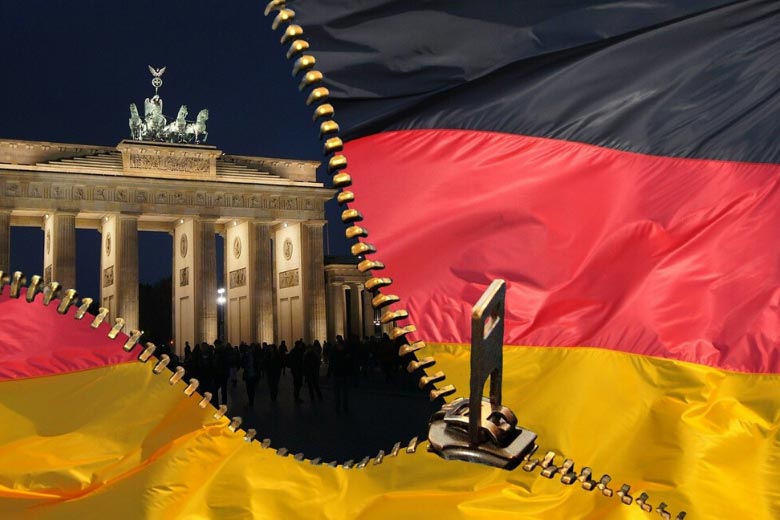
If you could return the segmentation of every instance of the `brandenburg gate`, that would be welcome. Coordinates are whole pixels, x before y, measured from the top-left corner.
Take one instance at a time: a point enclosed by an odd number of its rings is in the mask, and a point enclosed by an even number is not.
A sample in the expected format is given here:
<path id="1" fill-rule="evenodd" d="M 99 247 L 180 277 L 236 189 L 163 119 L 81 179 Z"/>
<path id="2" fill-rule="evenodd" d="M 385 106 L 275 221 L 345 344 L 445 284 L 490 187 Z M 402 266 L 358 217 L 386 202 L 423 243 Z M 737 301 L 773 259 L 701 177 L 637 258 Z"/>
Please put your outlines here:
<path id="1" fill-rule="evenodd" d="M 110 310 L 110 317 L 122 316 L 128 330 L 138 327 L 138 231 L 164 231 L 173 235 L 173 330 L 178 350 L 188 342 L 214 341 L 217 336 L 217 310 L 216 233 L 224 236 L 227 341 L 235 342 L 326 339 L 325 288 L 323 274 L 323 244 L 324 204 L 334 193 L 315 180 L 316 162 L 227 155 L 211 145 L 124 140 L 115 147 L 87 146 L 0 139 L 0 269 L 8 270 L 10 226 L 34 226 L 44 228 L 44 278 L 75 288 L 76 228 L 96 229 L 102 234 L 100 303 Z"/>

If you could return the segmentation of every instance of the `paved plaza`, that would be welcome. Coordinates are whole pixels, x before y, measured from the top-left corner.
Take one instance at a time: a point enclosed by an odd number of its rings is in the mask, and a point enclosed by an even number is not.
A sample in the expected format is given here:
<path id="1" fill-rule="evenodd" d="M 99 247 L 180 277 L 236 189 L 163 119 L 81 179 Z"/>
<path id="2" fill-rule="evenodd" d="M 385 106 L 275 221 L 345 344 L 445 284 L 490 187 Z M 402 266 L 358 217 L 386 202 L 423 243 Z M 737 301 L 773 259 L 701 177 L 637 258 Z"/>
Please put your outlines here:
<path id="1" fill-rule="evenodd" d="M 281 378 L 277 403 L 271 403 L 266 378 L 258 381 L 254 408 L 248 409 L 246 389 L 239 373 L 236 387 L 229 383 L 229 416 L 242 416 L 244 428 L 256 428 L 258 439 L 271 438 L 273 448 L 287 447 L 291 454 L 303 452 L 307 458 L 321 457 L 326 462 L 333 460 L 345 461 L 351 459 L 359 460 L 366 456 L 373 456 L 381 449 L 388 451 L 398 440 L 404 445 L 414 436 L 426 437 L 428 419 L 438 407 L 428 401 L 426 393 L 418 389 L 412 376 L 405 372 L 397 372 L 392 382 L 386 382 L 383 375 L 376 370 L 368 377 L 362 376 L 350 390 L 350 413 L 336 412 L 332 378 L 326 377 L 327 365 L 322 365 L 321 370 L 322 401 L 311 402 L 305 384 L 301 392 L 302 403 L 294 404 L 292 376 L 288 368 Z"/>

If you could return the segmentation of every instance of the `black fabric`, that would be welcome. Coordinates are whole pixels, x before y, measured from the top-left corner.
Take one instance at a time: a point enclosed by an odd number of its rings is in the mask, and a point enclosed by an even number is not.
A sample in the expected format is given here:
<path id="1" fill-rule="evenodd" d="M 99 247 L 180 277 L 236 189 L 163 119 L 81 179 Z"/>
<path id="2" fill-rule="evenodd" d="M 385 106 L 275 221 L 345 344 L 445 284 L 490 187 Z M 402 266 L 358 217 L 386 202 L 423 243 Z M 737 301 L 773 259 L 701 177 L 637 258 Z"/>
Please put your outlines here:
<path id="1" fill-rule="evenodd" d="M 780 2 L 776 0 L 647 2 L 619 2 L 399 1 L 299 0 L 292 3 L 333 96 L 338 120 L 348 139 L 391 129 L 442 128 L 497 131 L 576 141 L 655 155 L 780 163 Z"/>

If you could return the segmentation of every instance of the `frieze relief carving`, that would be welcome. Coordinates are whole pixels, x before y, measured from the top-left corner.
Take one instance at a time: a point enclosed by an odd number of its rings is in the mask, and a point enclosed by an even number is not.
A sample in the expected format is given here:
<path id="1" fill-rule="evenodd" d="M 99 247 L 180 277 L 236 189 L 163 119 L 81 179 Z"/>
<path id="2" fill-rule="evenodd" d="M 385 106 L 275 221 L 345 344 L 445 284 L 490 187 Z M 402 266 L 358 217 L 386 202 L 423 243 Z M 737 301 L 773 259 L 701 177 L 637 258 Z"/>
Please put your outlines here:
<path id="1" fill-rule="evenodd" d="M 129 157 L 129 167 L 132 169 L 155 170 L 159 170 L 175 172 L 202 173 L 208 173 L 210 170 L 210 162 L 207 158 L 156 155 L 151 155 L 135 153 L 131 153 Z"/>
<path id="2" fill-rule="evenodd" d="M 104 269 L 103 276 L 103 287 L 108 287 L 114 285 L 114 267 L 113 265 Z"/>
<path id="3" fill-rule="evenodd" d="M 106 187 L 99 186 L 94 188 L 93 195 L 93 199 L 95 200 L 104 201 L 108 199 L 107 192 L 108 191 Z"/>
<path id="4" fill-rule="evenodd" d="M 205 192 L 197 192 L 195 195 L 195 202 L 197 205 L 201 205 L 205 206 L 207 201 L 206 194 Z"/>
<path id="5" fill-rule="evenodd" d="M 61 198 L 65 198 L 66 194 L 65 193 L 65 189 L 58 185 L 53 185 L 50 190 L 51 198 L 59 199 Z"/>
<path id="6" fill-rule="evenodd" d="M 189 285 L 189 267 L 184 267 L 179 270 L 179 285 L 180 287 L 184 287 Z"/>
<path id="7" fill-rule="evenodd" d="M 86 187 L 82 186 L 74 186 L 73 189 L 73 199 L 76 200 L 85 200 L 86 198 Z"/>
<path id="8" fill-rule="evenodd" d="M 43 194 L 43 188 L 42 184 L 38 183 L 30 183 L 28 190 L 28 195 L 31 197 L 40 198 Z"/>
<path id="9" fill-rule="evenodd" d="M 6 184 L 5 195 L 8 196 L 13 197 L 21 195 L 21 186 L 19 182 L 14 181 L 10 181 Z"/>
<path id="10" fill-rule="evenodd" d="M 138 190 L 135 194 L 135 201 L 138 203 L 144 203 L 148 202 L 149 198 L 148 192 L 147 192 L 143 190 Z"/>
<path id="11" fill-rule="evenodd" d="M 281 289 L 298 286 L 300 283 L 300 278 L 299 269 L 297 268 L 292 270 L 284 271 L 279 273 L 279 288 Z"/>
<path id="12" fill-rule="evenodd" d="M 117 188 L 114 195 L 114 200 L 121 202 L 127 202 L 129 199 L 129 190 L 126 188 Z"/>
<path id="13" fill-rule="evenodd" d="M 286 198 L 284 199 L 283 200 L 283 205 L 282 209 L 287 210 L 296 210 L 297 208 L 297 199 L 291 198 Z"/>
<path id="14" fill-rule="evenodd" d="M 155 203 L 160 204 L 167 204 L 168 200 L 167 193 L 163 192 L 157 192 L 155 195 Z"/>
<path id="15" fill-rule="evenodd" d="M 234 288 L 241 287 L 246 285 L 246 268 L 242 268 L 237 270 L 231 271 L 229 274 L 229 288 L 233 289 Z"/>

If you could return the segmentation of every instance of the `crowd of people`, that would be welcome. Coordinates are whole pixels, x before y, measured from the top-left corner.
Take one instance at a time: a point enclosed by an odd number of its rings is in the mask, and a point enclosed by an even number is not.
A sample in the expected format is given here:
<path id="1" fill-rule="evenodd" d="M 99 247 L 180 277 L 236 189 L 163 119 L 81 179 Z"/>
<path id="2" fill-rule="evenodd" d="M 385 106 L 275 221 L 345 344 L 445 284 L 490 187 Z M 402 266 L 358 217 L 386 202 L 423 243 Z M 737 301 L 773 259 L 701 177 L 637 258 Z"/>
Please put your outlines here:
<path id="1" fill-rule="evenodd" d="M 301 393 L 305 384 L 311 403 L 324 401 L 320 382 L 321 371 L 333 385 L 335 410 L 349 412 L 349 390 L 359 383 L 360 378 L 367 378 L 381 372 L 386 381 L 392 381 L 399 370 L 401 361 L 398 355 L 398 345 L 385 334 L 381 337 L 365 337 L 362 342 L 355 336 L 345 341 L 342 336 L 337 336 L 335 343 L 314 341 L 308 345 L 300 338 L 290 349 L 284 340 L 279 345 L 265 343 L 241 344 L 237 346 L 218 340 L 212 344 L 204 343 L 197 344 L 193 347 L 186 343 L 184 349 L 184 357 L 180 360 L 166 345 L 159 354 L 168 354 L 171 359 L 170 366 L 183 365 L 188 379 L 195 378 L 200 382 L 199 391 L 211 392 L 213 405 L 228 404 L 229 386 L 237 387 L 242 381 L 247 393 L 247 407 L 254 407 L 259 382 L 265 380 L 270 400 L 275 403 L 279 397 L 280 378 L 289 374 L 292 378 L 293 400 L 296 405 L 304 402 Z"/>

